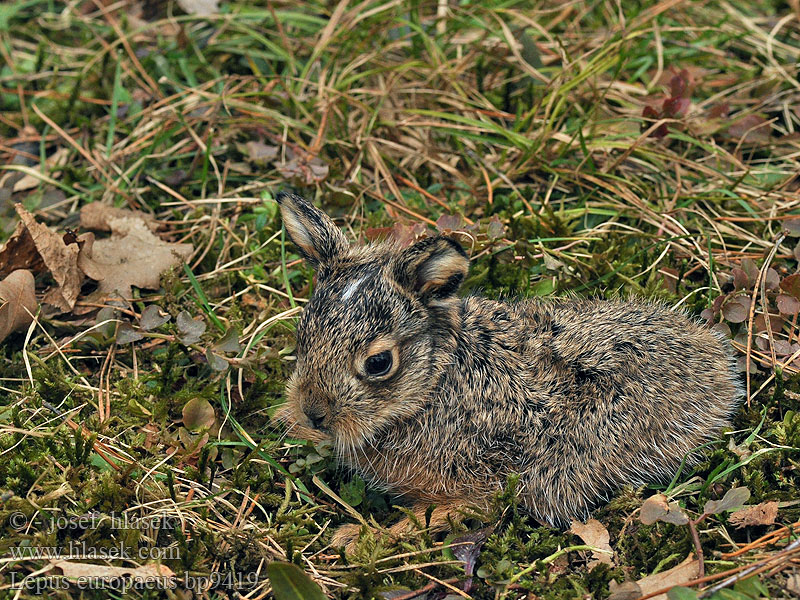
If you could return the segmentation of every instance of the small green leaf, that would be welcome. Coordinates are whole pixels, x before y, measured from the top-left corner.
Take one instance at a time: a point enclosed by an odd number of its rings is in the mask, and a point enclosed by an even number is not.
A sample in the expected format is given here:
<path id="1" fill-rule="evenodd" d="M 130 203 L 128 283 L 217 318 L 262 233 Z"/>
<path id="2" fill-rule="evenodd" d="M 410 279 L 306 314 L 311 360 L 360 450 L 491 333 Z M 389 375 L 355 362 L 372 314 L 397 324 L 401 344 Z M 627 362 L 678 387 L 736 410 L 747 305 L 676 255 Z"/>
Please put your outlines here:
<path id="1" fill-rule="evenodd" d="M 352 480 L 342 485 L 340 489 L 340 497 L 348 504 L 354 507 L 359 505 L 363 501 L 365 492 L 365 483 L 363 479 L 355 474 Z"/>
<path id="2" fill-rule="evenodd" d="M 696 592 L 691 589 L 683 587 L 674 587 L 667 592 L 667 598 L 670 600 L 697 600 L 698 597 Z"/>
<path id="3" fill-rule="evenodd" d="M 198 320 L 195 319 L 185 310 L 178 313 L 176 319 L 176 323 L 179 333 L 179 338 L 181 342 L 187 345 L 193 344 L 199 341 L 206 328 L 206 324 L 202 319 Z"/>
<path id="4" fill-rule="evenodd" d="M 186 403 L 182 412 L 184 426 L 190 430 L 198 430 L 211 427 L 214 423 L 216 418 L 214 409 L 208 401 L 202 398 L 195 398 Z"/>
<path id="5" fill-rule="evenodd" d="M 704 510 L 704 514 L 717 514 L 739 508 L 743 506 L 745 502 L 749 499 L 750 495 L 749 489 L 745 487 L 739 487 L 730 489 L 720 501 L 712 500 L 706 503 Z"/>
<path id="6" fill-rule="evenodd" d="M 143 311 L 140 320 L 140 327 L 145 331 L 151 331 L 170 321 L 170 314 L 163 311 L 156 305 L 148 305 Z"/>
<path id="7" fill-rule="evenodd" d="M 129 323 L 123 322 L 120 325 L 117 331 L 116 340 L 119 345 L 122 345 L 135 342 L 143 339 L 143 335 L 138 331 L 133 329 L 133 328 Z"/>
<path id="8" fill-rule="evenodd" d="M 266 572 L 272 585 L 275 600 L 327 600 L 321 589 L 304 571 L 294 564 L 281 562 L 272 562 L 266 566 Z"/>
<path id="9" fill-rule="evenodd" d="M 213 345 L 215 351 L 227 353 L 235 353 L 239 352 L 240 348 L 239 338 L 237 330 L 233 328 L 227 330 L 223 337 Z"/>

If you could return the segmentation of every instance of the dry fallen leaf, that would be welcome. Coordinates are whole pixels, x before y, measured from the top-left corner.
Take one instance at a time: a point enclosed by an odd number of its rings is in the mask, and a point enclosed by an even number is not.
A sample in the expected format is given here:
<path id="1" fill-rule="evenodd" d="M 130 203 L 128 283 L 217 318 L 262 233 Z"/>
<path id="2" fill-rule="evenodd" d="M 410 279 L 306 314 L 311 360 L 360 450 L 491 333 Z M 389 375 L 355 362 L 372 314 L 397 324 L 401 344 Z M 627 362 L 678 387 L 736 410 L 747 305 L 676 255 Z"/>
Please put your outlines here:
<path id="1" fill-rule="evenodd" d="M 4 339 L 13 331 L 27 327 L 32 321 L 38 307 L 35 295 L 35 281 L 32 273 L 27 270 L 17 270 L 7 276 L 4 280 L 0 281 L 0 332 L 0 342 Z"/>
<path id="2" fill-rule="evenodd" d="M 646 499 L 641 508 L 639 517 L 641 522 L 646 525 L 650 525 L 659 520 L 677 525 L 683 525 L 688 523 L 688 518 L 680 508 L 677 502 L 668 503 L 666 495 L 660 494 L 656 494 Z"/>
<path id="3" fill-rule="evenodd" d="M 21 204 L 16 204 L 15 208 L 20 217 L 23 224 L 31 238 L 37 252 L 47 269 L 51 274 L 57 285 L 49 290 L 42 301 L 53 306 L 64 312 L 72 311 L 79 293 L 84 277 L 78 266 L 79 244 L 65 244 L 63 237 L 46 226 L 37 222 L 31 213 L 24 209 Z"/>
<path id="4" fill-rule="evenodd" d="M 144 221 L 150 230 L 155 231 L 158 225 L 153 216 L 141 211 L 135 211 L 116 207 L 106 204 L 98 202 L 93 202 L 82 207 L 80 211 L 80 223 L 82 228 L 98 231 L 111 231 L 111 227 L 110 222 L 112 219 L 130 217 L 139 218 Z"/>
<path id="5" fill-rule="evenodd" d="M 24 223 L 19 222 L 14 231 L 0 251 L 0 276 L 4 276 L 19 269 L 27 269 L 35 272 L 39 272 L 45 269 L 43 261 L 37 250 L 32 237 Z"/>
<path id="6" fill-rule="evenodd" d="M 165 242 L 151 232 L 142 219 L 130 217 L 108 219 L 113 236 L 107 239 L 96 240 L 90 232 L 79 237 L 83 244 L 78 260 L 80 267 L 87 276 L 99 282 L 98 289 L 94 294 L 103 297 L 115 293 L 125 298 L 131 297 L 131 286 L 150 289 L 157 289 L 163 272 L 187 259 L 193 251 L 192 244 L 178 244 Z"/>
<path id="7" fill-rule="evenodd" d="M 238 149 L 249 158 L 249 160 L 256 163 L 265 164 L 270 162 L 278 157 L 280 148 L 278 146 L 268 145 L 259 141 L 250 141 L 246 143 L 238 145 Z"/>
<path id="8" fill-rule="evenodd" d="M 737 487 L 727 491 L 721 500 L 711 500 L 706 503 L 704 507 L 704 514 L 717 514 L 739 508 L 749 499 L 750 493 L 749 489 L 745 487 Z"/>
<path id="9" fill-rule="evenodd" d="M 636 582 L 627 582 L 620 585 L 612 585 L 609 600 L 623 600 L 637 598 L 643 595 L 647 595 L 661 589 L 676 587 L 686 583 L 698 577 L 699 573 L 699 562 L 690 555 L 683 562 L 669 570 L 645 577 Z M 668 600 L 665 593 L 655 596 L 650 600 Z"/>
<path id="10" fill-rule="evenodd" d="M 590 568 L 599 563 L 604 563 L 609 565 L 613 565 L 613 551 L 610 545 L 610 536 L 608 531 L 605 526 L 595 519 L 589 519 L 585 524 L 578 521 L 572 521 L 569 531 L 583 540 L 585 544 L 596 548 L 601 551 L 593 551 L 592 555 L 595 560 L 589 564 Z"/>
<path id="11" fill-rule="evenodd" d="M 60 168 L 66 163 L 71 151 L 69 148 L 63 147 L 58 149 L 50 156 L 45 159 L 45 168 L 37 167 L 31 167 L 34 169 L 42 172 L 46 174 L 51 178 L 57 178 Z M 13 192 L 27 191 L 36 188 L 42 183 L 42 179 L 30 174 L 25 174 L 22 178 L 15 182 L 13 186 Z"/>
<path id="12" fill-rule="evenodd" d="M 800 595 L 800 574 L 792 574 L 788 576 L 786 583 L 786 589 L 791 592 L 797 595 Z"/>
<path id="13" fill-rule="evenodd" d="M 179 7 L 187 13 L 195 15 L 204 16 L 215 14 L 219 12 L 219 0 L 177 0 Z"/>
<path id="14" fill-rule="evenodd" d="M 778 502 L 770 501 L 743 508 L 731 514 L 728 518 L 728 522 L 734 525 L 738 528 L 743 528 L 748 526 L 763 525 L 770 525 L 774 523 L 777 516 L 778 508 Z"/>

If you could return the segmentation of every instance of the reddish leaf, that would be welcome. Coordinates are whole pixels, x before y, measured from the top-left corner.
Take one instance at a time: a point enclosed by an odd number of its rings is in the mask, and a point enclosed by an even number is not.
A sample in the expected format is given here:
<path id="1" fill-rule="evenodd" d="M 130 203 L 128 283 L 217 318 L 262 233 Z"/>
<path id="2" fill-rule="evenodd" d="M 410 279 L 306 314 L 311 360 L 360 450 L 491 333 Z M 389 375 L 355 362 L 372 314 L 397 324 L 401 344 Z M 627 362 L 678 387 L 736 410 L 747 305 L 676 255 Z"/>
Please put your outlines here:
<path id="1" fill-rule="evenodd" d="M 713 325 L 711 329 L 717 331 L 723 335 L 727 338 L 731 338 L 732 334 L 731 330 L 727 323 L 721 322 Z"/>
<path id="2" fill-rule="evenodd" d="M 721 102 L 716 104 L 710 109 L 708 114 L 709 118 L 726 118 L 728 115 L 730 110 L 730 106 L 728 102 Z"/>
<path id="3" fill-rule="evenodd" d="M 779 294 L 776 300 L 776 304 L 780 312 L 785 315 L 796 315 L 800 310 L 800 301 L 793 296 L 785 294 Z"/>
<path id="4" fill-rule="evenodd" d="M 786 356 L 793 354 L 797 349 L 796 344 L 792 344 L 785 340 L 775 339 L 773 347 L 777 355 Z"/>
<path id="5" fill-rule="evenodd" d="M 643 108 L 642 116 L 645 118 L 656 120 L 660 118 L 660 113 L 653 107 L 648 105 Z"/>
<path id="6" fill-rule="evenodd" d="M 753 259 L 749 258 L 746 258 L 742 260 L 741 266 L 747 275 L 751 285 L 757 280 L 758 276 L 760 270 Z"/>
<path id="7" fill-rule="evenodd" d="M 684 116 L 688 109 L 691 102 L 689 98 L 679 97 L 673 97 L 664 101 L 663 108 L 663 112 L 666 117 L 678 118 Z"/>
<path id="8" fill-rule="evenodd" d="M 739 301 L 739 297 L 725 303 L 722 309 L 722 313 L 725 319 L 732 323 L 740 323 L 744 321 L 748 318 L 748 308 Z"/>
<path id="9" fill-rule="evenodd" d="M 480 553 L 482 547 L 494 528 L 485 528 L 474 532 L 470 532 L 455 538 L 450 542 L 453 555 L 464 563 L 464 569 L 466 577 L 472 577 L 475 565 Z"/>
<path id="10" fill-rule="evenodd" d="M 738 267 L 732 268 L 732 273 L 734 280 L 734 287 L 738 292 L 738 290 L 749 289 L 752 285 L 745 271 Z"/>
<path id="11" fill-rule="evenodd" d="M 774 333 L 781 331 L 784 321 L 779 317 L 774 315 L 770 315 L 769 320 L 769 325 Z M 755 318 L 754 323 L 756 331 L 761 332 L 766 331 L 767 327 L 767 320 L 763 314 L 758 314 Z"/>
<path id="12" fill-rule="evenodd" d="M 736 364 L 738 372 L 745 372 L 747 369 L 747 356 L 741 356 L 736 359 Z M 758 367 L 755 361 L 751 359 L 750 364 L 750 373 L 754 374 L 758 373 Z"/>
<path id="13" fill-rule="evenodd" d="M 441 232 L 458 230 L 461 226 L 463 222 L 461 215 L 449 215 L 445 214 L 440 216 L 436 223 L 439 230 Z"/>
<path id="14" fill-rule="evenodd" d="M 754 114 L 750 114 L 734 122 L 728 129 L 728 133 L 733 137 L 739 140 L 744 140 L 748 142 L 765 142 L 770 140 L 771 136 L 767 120 L 760 116 Z"/>
<path id="15" fill-rule="evenodd" d="M 783 229 L 787 231 L 787 235 L 794 237 L 800 237 L 800 218 L 793 218 L 787 220 L 783 222 Z"/>
<path id="16" fill-rule="evenodd" d="M 780 282 L 780 278 L 777 272 L 773 269 L 769 268 L 765 275 L 765 285 L 767 289 L 772 290 L 778 289 Z"/>
<path id="17" fill-rule="evenodd" d="M 800 300 L 800 272 L 786 277 L 780 282 L 780 289 L 797 299 Z"/>
<path id="18" fill-rule="evenodd" d="M 687 97 L 690 93 L 690 79 L 688 70 L 683 69 L 671 78 L 669 85 L 670 85 L 671 95 L 674 97 Z"/>

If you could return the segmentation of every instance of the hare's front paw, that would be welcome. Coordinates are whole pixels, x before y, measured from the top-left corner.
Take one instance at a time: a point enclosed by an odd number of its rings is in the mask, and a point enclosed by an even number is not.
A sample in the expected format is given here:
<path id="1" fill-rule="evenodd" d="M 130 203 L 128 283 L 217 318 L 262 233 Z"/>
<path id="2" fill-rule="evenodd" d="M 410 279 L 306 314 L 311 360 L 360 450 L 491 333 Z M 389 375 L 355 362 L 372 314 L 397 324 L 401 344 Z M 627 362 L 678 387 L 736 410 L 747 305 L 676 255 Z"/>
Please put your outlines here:
<path id="1" fill-rule="evenodd" d="M 362 524 L 346 524 L 339 527 L 334 533 L 330 541 L 331 546 L 335 548 L 344 547 L 347 554 L 352 554 L 355 549 L 362 527 Z"/>

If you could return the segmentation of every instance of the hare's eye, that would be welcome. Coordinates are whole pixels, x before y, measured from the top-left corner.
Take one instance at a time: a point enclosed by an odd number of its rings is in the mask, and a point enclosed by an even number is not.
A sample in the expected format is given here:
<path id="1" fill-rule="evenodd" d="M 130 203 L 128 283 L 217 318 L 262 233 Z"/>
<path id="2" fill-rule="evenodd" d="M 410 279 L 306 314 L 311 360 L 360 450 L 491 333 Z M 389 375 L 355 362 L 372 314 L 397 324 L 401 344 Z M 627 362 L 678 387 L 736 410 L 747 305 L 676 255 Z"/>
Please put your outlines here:
<path id="1" fill-rule="evenodd" d="M 364 364 L 364 369 L 366 374 L 371 377 L 378 377 L 387 374 L 392 368 L 393 359 L 391 351 L 387 350 L 368 357 Z"/>

